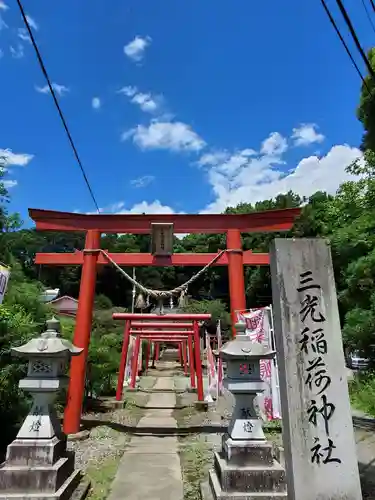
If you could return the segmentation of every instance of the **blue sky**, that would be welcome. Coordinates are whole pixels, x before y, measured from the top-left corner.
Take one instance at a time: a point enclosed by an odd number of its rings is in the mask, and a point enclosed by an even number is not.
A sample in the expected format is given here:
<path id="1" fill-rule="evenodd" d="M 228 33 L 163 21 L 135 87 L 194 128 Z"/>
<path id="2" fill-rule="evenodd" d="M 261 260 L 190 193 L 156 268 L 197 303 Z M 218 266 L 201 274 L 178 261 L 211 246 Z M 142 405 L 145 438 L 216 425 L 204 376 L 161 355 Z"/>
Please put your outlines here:
<path id="1" fill-rule="evenodd" d="M 236 2 L 205 0 L 97 0 L 93 2 L 24 0 L 24 6 L 98 202 L 104 212 L 219 212 L 229 205 L 266 199 L 290 188 L 306 196 L 321 188 L 333 192 L 346 177 L 345 166 L 358 156 L 362 129 L 355 115 L 361 82 L 326 17 L 319 0 L 304 2 L 297 0 L 251 2 L 242 0 Z M 0 3 L 1 93 L 2 122 L 0 147 L 8 160 L 7 182 L 12 196 L 11 210 L 19 211 L 27 221 L 27 207 L 72 211 L 91 212 L 96 211 L 68 142 L 27 36 L 15 0 L 4 0 Z M 374 45 L 375 37 L 361 4 L 356 0 L 345 0 L 365 50 Z M 352 43 L 333 1 L 327 0 L 351 47 Z"/>

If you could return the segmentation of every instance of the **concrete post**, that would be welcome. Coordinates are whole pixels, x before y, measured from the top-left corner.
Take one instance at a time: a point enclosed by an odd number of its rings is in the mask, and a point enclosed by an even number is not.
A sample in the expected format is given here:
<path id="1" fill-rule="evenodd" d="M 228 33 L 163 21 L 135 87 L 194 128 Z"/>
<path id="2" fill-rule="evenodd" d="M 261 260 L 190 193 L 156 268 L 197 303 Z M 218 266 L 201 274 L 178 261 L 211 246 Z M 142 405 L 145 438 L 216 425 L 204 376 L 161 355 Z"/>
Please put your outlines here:
<path id="1" fill-rule="evenodd" d="M 362 498 L 350 407 L 334 276 L 329 245 L 327 241 L 320 239 L 275 239 L 271 246 L 270 255 L 275 335 L 279 367 L 285 461 L 288 484 L 288 497 L 292 500 L 339 500 L 343 499 L 358 500 Z"/>

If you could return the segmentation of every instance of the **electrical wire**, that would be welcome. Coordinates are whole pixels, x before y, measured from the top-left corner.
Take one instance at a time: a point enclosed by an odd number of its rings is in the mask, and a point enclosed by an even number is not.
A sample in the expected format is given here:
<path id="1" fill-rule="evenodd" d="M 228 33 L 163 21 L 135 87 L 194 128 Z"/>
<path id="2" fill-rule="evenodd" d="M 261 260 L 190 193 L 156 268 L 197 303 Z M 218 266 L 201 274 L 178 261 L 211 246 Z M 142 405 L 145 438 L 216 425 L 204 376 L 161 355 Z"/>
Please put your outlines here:
<path id="1" fill-rule="evenodd" d="M 55 105 L 68 138 L 69 142 L 86 184 L 90 194 L 98 213 L 100 213 L 100 210 L 86 173 L 69 129 L 60 106 L 47 71 L 34 37 L 21 2 L 21 0 L 16 0 L 21 13 L 22 18 L 29 35 L 42 72 L 46 80 Z"/>
<path id="2" fill-rule="evenodd" d="M 375 73 L 362 47 L 359 41 L 358 37 L 354 28 L 352 24 L 349 16 L 341 0 L 335 0 L 343 16 L 345 21 L 354 41 L 357 48 L 368 70 L 369 74 L 375 83 Z"/>
<path id="3" fill-rule="evenodd" d="M 325 1 L 326 0 L 321 0 L 321 2 L 326 13 L 339 38 L 345 49 L 345 50 L 349 57 L 358 74 L 359 75 L 364 87 L 367 89 L 368 93 L 371 93 L 370 89 L 359 68 L 352 54 L 351 53 L 349 48 L 341 34 L 341 33 L 330 11 Z"/>
<path id="4" fill-rule="evenodd" d="M 374 0 L 369 0 L 374 12 L 375 12 L 375 5 Z"/>
<path id="5" fill-rule="evenodd" d="M 373 22 L 370 14 L 366 5 L 366 4 L 365 0 L 361 0 L 363 6 L 366 13 L 366 15 L 374 33 L 375 33 L 375 26 Z M 375 8 L 375 5 L 374 6 Z"/>

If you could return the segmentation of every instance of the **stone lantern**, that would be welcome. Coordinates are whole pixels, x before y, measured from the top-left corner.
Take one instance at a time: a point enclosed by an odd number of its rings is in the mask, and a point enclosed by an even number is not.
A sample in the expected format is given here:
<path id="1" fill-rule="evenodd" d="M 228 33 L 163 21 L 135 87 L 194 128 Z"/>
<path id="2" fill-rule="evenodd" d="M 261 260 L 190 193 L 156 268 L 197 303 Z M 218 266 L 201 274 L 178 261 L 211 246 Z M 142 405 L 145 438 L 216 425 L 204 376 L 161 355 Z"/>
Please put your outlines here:
<path id="1" fill-rule="evenodd" d="M 80 471 L 74 471 L 74 454 L 66 452 L 67 440 L 61 429 L 60 423 L 53 405 L 59 390 L 67 386 L 68 380 L 66 373 L 70 358 L 79 354 L 84 350 L 74 346 L 67 340 L 61 338 L 59 321 L 53 318 L 47 322 L 47 330 L 38 337 L 19 347 L 11 349 L 13 355 L 28 359 L 28 367 L 27 376 L 19 382 L 19 387 L 29 393 L 33 399 L 31 409 L 20 429 L 15 440 L 7 448 L 6 460 L 0 467 L 0 499 L 24 499 L 28 498 L 49 499 L 69 498 L 73 492 L 79 490 L 78 486 L 81 479 Z"/>
<path id="2" fill-rule="evenodd" d="M 260 373 L 260 359 L 272 359 L 276 353 L 260 343 L 251 341 L 249 336 L 242 334 L 245 328 L 244 324 L 239 323 L 235 325 L 237 333 L 236 339 L 229 342 L 224 345 L 220 352 L 220 356 L 227 364 L 227 374 L 224 380 L 224 385 L 231 393 L 234 397 L 235 405 L 228 431 L 232 440 L 265 440 L 262 428 L 262 420 L 259 418 L 254 406 L 254 399 L 265 390 L 264 383 L 261 378 Z"/>
<path id="3" fill-rule="evenodd" d="M 254 405 L 254 400 L 258 394 L 262 394 L 265 388 L 260 376 L 260 359 L 272 359 L 276 353 L 260 343 L 252 341 L 249 336 L 243 334 L 246 325 L 236 324 L 235 327 L 238 333 L 235 339 L 225 344 L 220 351 L 220 355 L 227 364 L 226 376 L 224 380 L 224 385 L 234 397 L 234 409 L 227 433 L 222 436 L 222 449 L 220 453 L 214 453 L 214 469 L 209 474 L 209 482 L 202 484 L 202 498 L 206 500 L 214 498 L 224 500 L 243 498 L 252 498 L 253 493 L 258 498 L 286 498 L 285 471 L 273 457 L 273 444 L 266 441 L 262 427 L 262 421 L 259 417 Z"/>

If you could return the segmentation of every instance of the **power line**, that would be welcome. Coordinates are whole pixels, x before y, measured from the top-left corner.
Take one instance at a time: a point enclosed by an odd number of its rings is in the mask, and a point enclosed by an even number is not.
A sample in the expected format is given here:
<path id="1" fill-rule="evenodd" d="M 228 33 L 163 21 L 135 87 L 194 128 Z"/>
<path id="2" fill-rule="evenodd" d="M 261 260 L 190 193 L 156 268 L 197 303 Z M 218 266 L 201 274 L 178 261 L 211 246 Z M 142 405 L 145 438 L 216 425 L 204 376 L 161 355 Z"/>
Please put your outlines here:
<path id="1" fill-rule="evenodd" d="M 366 15 L 370 24 L 371 24 L 372 29 L 374 32 L 375 34 L 375 26 L 373 22 L 370 14 L 366 5 L 366 4 L 365 0 L 361 0 L 363 6 L 366 13 Z M 374 6 L 375 8 L 375 5 Z"/>
<path id="2" fill-rule="evenodd" d="M 22 5 L 21 0 L 16 0 L 20 10 L 22 18 L 28 32 L 42 72 L 47 82 L 48 86 L 64 128 L 78 164 L 80 168 L 81 172 L 83 176 L 91 197 L 99 214 L 100 210 L 82 163 L 76 147 L 60 106 L 44 63 L 34 37 L 25 13 Z"/>
<path id="3" fill-rule="evenodd" d="M 351 34 L 357 48 L 369 72 L 369 74 L 375 82 L 375 73 L 362 47 L 359 41 L 358 37 L 352 24 L 349 16 L 341 0 L 335 0 L 342 14 Z"/>
<path id="4" fill-rule="evenodd" d="M 342 44 L 343 44 L 344 48 L 357 72 L 365 88 L 367 89 L 368 93 L 370 93 L 371 92 L 357 64 L 352 55 L 348 46 L 342 36 L 331 13 L 330 12 L 326 3 L 325 0 L 321 0 L 321 2 L 326 13 Z"/>
<path id="5" fill-rule="evenodd" d="M 374 12 L 375 12 L 375 5 L 374 0 L 370 0 L 370 3 L 372 7 Z"/>

